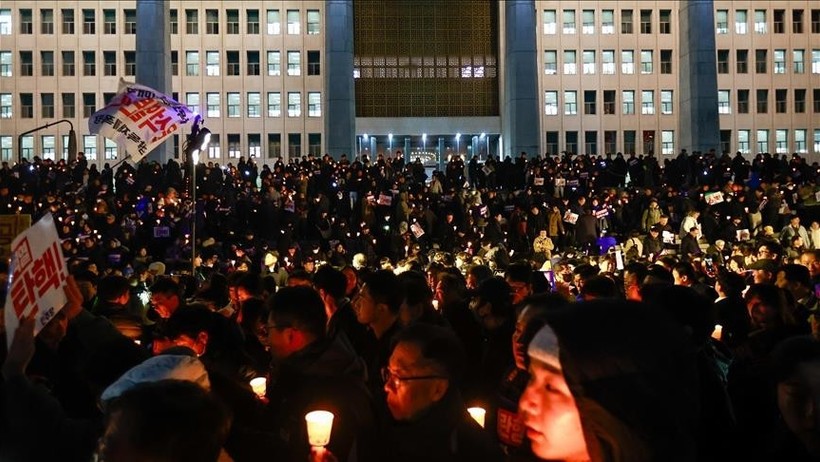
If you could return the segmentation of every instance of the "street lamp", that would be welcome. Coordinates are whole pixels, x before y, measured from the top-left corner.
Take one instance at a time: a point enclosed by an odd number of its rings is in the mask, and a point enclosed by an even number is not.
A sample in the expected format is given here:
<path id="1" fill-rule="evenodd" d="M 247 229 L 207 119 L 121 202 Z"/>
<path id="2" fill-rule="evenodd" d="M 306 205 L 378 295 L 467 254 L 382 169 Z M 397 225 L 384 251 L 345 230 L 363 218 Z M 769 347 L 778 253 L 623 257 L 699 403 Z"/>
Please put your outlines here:
<path id="1" fill-rule="evenodd" d="M 185 147 L 186 159 L 190 166 L 191 178 L 192 217 L 191 230 L 191 253 L 192 259 L 191 263 L 192 273 L 194 277 L 196 268 L 196 227 L 197 215 L 196 192 L 196 167 L 199 162 L 199 157 L 201 152 L 206 150 L 211 138 L 211 132 L 206 128 L 200 128 L 197 121 L 195 121 Z"/>
<path id="2" fill-rule="evenodd" d="M 18 163 L 22 163 L 23 158 L 22 145 L 22 138 L 27 135 L 50 127 L 57 124 L 64 123 L 69 124 L 68 145 L 68 155 L 66 160 L 70 163 L 76 159 L 77 153 L 77 137 L 72 122 L 67 119 L 62 119 L 30 130 L 22 133 L 18 137 L 18 144 L 19 150 Z"/>
<path id="3" fill-rule="evenodd" d="M 389 144 L 389 152 L 392 156 L 392 144 L 393 134 L 391 133 L 388 134 Z"/>
<path id="4" fill-rule="evenodd" d="M 460 132 L 456 134 L 456 138 L 457 148 L 456 154 L 459 155 L 460 155 L 460 139 L 461 135 Z"/>

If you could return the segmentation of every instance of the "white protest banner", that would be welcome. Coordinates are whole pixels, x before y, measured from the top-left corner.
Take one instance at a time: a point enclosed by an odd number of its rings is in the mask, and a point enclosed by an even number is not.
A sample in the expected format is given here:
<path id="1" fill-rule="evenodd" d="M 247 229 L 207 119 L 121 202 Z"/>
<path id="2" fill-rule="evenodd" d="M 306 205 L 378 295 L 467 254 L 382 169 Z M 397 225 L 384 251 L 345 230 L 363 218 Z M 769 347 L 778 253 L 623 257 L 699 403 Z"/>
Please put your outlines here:
<path id="1" fill-rule="evenodd" d="M 138 162 L 171 135 L 179 130 L 180 126 L 192 121 L 195 115 L 187 106 L 176 101 L 171 97 L 143 85 L 125 82 L 121 80 L 119 92 L 106 106 L 92 115 L 88 120 L 90 134 L 98 134 L 114 141 L 128 153 L 134 163 Z"/>
<path id="2" fill-rule="evenodd" d="M 713 192 L 705 194 L 705 202 L 709 205 L 715 205 L 724 202 L 724 198 L 723 197 L 722 192 Z"/>
<path id="3" fill-rule="evenodd" d="M 601 219 L 606 218 L 609 214 L 609 210 L 607 209 L 602 209 L 594 212 L 594 216 L 595 214 L 596 218 Z"/>
<path id="4" fill-rule="evenodd" d="M 539 177 L 535 177 L 534 180 L 534 186 L 543 186 L 545 182 L 544 178 Z"/>
<path id="5" fill-rule="evenodd" d="M 417 239 L 421 237 L 425 234 L 425 232 L 421 226 L 417 223 L 413 223 L 410 227 L 413 234 Z"/>
<path id="6" fill-rule="evenodd" d="M 36 320 L 34 332 L 36 336 L 42 329 L 63 307 L 67 301 L 64 284 L 68 274 L 58 236 L 52 215 L 48 213 L 32 226 L 16 237 L 11 246 L 11 262 L 4 316 L 7 334 L 7 341 L 10 346 L 15 331 L 24 317 L 34 315 Z"/>
<path id="7" fill-rule="evenodd" d="M 667 231 L 663 230 L 665 231 L 662 231 L 662 239 L 664 243 L 669 244 L 674 244 L 675 242 L 675 235 L 671 232 Z"/>

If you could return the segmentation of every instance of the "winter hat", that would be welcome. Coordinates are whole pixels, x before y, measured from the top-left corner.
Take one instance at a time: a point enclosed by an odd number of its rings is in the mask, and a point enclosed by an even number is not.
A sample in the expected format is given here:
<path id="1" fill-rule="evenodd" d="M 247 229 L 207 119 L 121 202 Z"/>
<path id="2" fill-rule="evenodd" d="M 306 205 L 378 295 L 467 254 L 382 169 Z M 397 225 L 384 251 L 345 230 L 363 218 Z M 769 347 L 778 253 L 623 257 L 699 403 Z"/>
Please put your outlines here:
<path id="1" fill-rule="evenodd" d="M 559 358 L 559 348 L 558 339 L 554 331 L 549 325 L 545 324 L 538 332 L 530 343 L 528 349 L 528 354 L 532 360 L 536 360 L 558 370 L 562 369 Z"/>
<path id="2" fill-rule="evenodd" d="M 120 396 L 129 390 L 142 383 L 166 380 L 181 380 L 193 382 L 207 390 L 211 390 L 208 374 L 203 364 L 198 358 L 188 355 L 164 354 L 153 357 L 134 367 L 121 376 L 102 393 L 100 400 L 104 403 Z"/>

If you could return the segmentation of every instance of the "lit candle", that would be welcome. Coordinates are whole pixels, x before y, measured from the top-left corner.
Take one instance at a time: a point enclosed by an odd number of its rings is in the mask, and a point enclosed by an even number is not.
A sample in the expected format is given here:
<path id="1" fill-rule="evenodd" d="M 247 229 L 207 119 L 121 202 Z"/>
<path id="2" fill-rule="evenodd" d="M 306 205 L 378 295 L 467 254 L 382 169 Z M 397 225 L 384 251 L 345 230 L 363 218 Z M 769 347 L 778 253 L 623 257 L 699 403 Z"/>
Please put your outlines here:
<path id="1" fill-rule="evenodd" d="M 432 302 L 433 308 L 436 310 L 440 309 L 439 308 L 439 301 L 434 299 Z"/>
<path id="2" fill-rule="evenodd" d="M 484 429 L 485 423 L 486 410 L 480 407 L 471 407 L 467 409 L 471 417 Z"/>
<path id="3" fill-rule="evenodd" d="M 264 398 L 266 394 L 266 385 L 267 379 L 264 377 L 258 377 L 250 380 L 250 385 L 255 394 L 260 398 Z"/>
<path id="4" fill-rule="evenodd" d="M 307 427 L 308 437 L 310 446 L 315 447 L 323 447 L 329 444 L 334 416 L 331 412 L 323 410 L 310 411 L 305 416 Z"/>
<path id="5" fill-rule="evenodd" d="M 716 324 L 713 331 L 711 335 L 712 338 L 719 341 L 722 339 L 722 325 L 718 324 Z"/>

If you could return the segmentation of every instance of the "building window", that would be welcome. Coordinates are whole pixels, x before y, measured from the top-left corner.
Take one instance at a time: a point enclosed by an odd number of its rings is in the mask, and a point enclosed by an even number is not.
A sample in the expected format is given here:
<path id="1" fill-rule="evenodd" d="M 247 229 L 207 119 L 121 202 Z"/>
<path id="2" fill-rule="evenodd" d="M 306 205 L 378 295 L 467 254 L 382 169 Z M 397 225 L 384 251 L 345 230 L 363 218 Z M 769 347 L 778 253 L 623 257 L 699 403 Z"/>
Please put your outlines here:
<path id="1" fill-rule="evenodd" d="M 321 92 L 307 92 L 308 100 L 308 117 L 321 117 L 322 113 L 321 104 Z"/>
<path id="2" fill-rule="evenodd" d="M 738 74 L 744 74 L 748 73 L 748 50 L 736 50 L 736 66 Z"/>
<path id="3" fill-rule="evenodd" d="M 232 76 L 240 76 L 240 66 L 239 51 L 233 51 L 226 51 L 227 63 L 227 75 Z"/>
<path id="4" fill-rule="evenodd" d="M 46 159 L 55 160 L 55 137 L 52 135 L 42 135 L 41 140 L 40 151 L 43 158 Z"/>
<path id="5" fill-rule="evenodd" d="M 96 19 L 95 10 L 91 9 L 82 9 L 83 17 L 83 33 L 85 34 L 92 35 L 96 33 Z"/>
<path id="6" fill-rule="evenodd" d="M 258 9 L 250 9 L 246 11 L 247 23 L 247 34 L 254 35 L 258 35 L 260 32 L 260 18 Z"/>
<path id="7" fill-rule="evenodd" d="M 197 92 L 188 92 L 185 96 L 186 98 L 185 103 L 190 111 L 196 114 L 200 114 L 200 94 Z"/>
<path id="8" fill-rule="evenodd" d="M 617 150 L 617 131 L 604 131 L 604 144 L 605 154 L 614 154 Z"/>
<path id="9" fill-rule="evenodd" d="M 595 50 L 583 50 L 583 74 L 588 75 L 595 74 Z"/>
<path id="10" fill-rule="evenodd" d="M 672 74 L 672 50 L 660 50 L 661 70 L 660 68 L 661 74 Z"/>
<path id="11" fill-rule="evenodd" d="M 90 118 L 96 110 L 96 93 L 83 93 L 83 118 Z"/>
<path id="12" fill-rule="evenodd" d="M 616 65 L 615 62 L 615 50 L 602 50 L 602 73 L 606 75 L 611 75 L 615 74 Z"/>
<path id="13" fill-rule="evenodd" d="M 547 131 L 546 134 L 546 154 L 551 156 L 559 154 L 559 132 L 555 131 Z"/>
<path id="14" fill-rule="evenodd" d="M 289 156 L 294 158 L 302 156 L 301 139 L 301 134 L 297 133 L 288 133 L 288 152 Z"/>
<path id="15" fill-rule="evenodd" d="M 118 156 L 117 150 L 117 146 L 116 142 L 106 138 L 104 140 L 104 160 L 116 160 Z"/>
<path id="16" fill-rule="evenodd" d="M 788 154 L 788 129 L 776 129 L 776 154 Z"/>
<path id="17" fill-rule="evenodd" d="M 226 12 L 226 34 L 233 35 L 239 34 L 239 11 L 235 9 L 227 9 Z"/>
<path id="18" fill-rule="evenodd" d="M 320 59 L 320 50 L 307 50 L 307 76 L 317 76 L 321 75 L 320 70 L 321 70 Z"/>
<path id="19" fill-rule="evenodd" d="M 221 147 L 220 138 L 219 134 L 212 133 L 210 142 L 208 146 L 208 159 L 221 159 Z"/>
<path id="20" fill-rule="evenodd" d="M 178 10 L 176 9 L 170 9 L 170 32 L 173 36 L 178 34 Z"/>
<path id="21" fill-rule="evenodd" d="M 33 76 L 33 53 L 30 51 L 19 51 L 20 59 L 20 76 Z"/>
<path id="22" fill-rule="evenodd" d="M 241 116 L 241 112 L 240 93 L 236 92 L 229 92 L 227 95 L 227 117 L 232 118 L 237 118 Z"/>
<path id="23" fill-rule="evenodd" d="M 715 15 L 716 19 L 716 34 L 720 35 L 723 34 L 728 34 L 728 10 L 717 10 Z"/>
<path id="24" fill-rule="evenodd" d="M 288 92 L 288 117 L 301 117 L 301 92 Z"/>
<path id="25" fill-rule="evenodd" d="M 186 76 L 199 76 L 199 51 L 186 51 Z"/>
<path id="26" fill-rule="evenodd" d="M 665 115 L 669 115 L 673 114 L 673 90 L 661 90 L 661 114 Z"/>
<path id="27" fill-rule="evenodd" d="M 104 27 L 103 32 L 107 35 L 115 35 L 117 30 L 116 23 L 116 10 L 112 9 L 104 9 L 103 11 Z"/>
<path id="28" fill-rule="evenodd" d="M 546 35 L 552 35 L 556 34 L 557 30 L 557 21 L 556 10 L 543 10 L 543 16 L 542 14 L 543 22 L 543 33 Z"/>
<path id="29" fill-rule="evenodd" d="M 259 92 L 249 92 L 247 95 L 247 118 L 257 118 L 261 117 L 261 97 Z"/>
<path id="30" fill-rule="evenodd" d="M 805 113 L 806 109 L 806 89 L 794 89 L 794 113 Z"/>
<path id="31" fill-rule="evenodd" d="M 803 34 L 803 10 L 792 10 L 792 34 Z"/>
<path id="32" fill-rule="evenodd" d="M 758 89 L 756 92 L 757 114 L 764 114 L 768 113 L 768 89 Z"/>
<path id="33" fill-rule="evenodd" d="M 268 76 L 279 76 L 281 73 L 281 56 L 279 51 L 268 51 L 267 56 Z"/>
<path id="34" fill-rule="evenodd" d="M 23 157 L 31 159 L 34 154 L 34 136 L 32 135 L 22 136 L 20 144 L 20 149 L 23 155 Z"/>
<path id="35" fill-rule="evenodd" d="M 192 9 L 185 9 L 186 23 L 186 34 L 191 35 L 198 35 L 198 10 Z"/>
<path id="36" fill-rule="evenodd" d="M 0 93 L 0 119 L 9 119 L 13 117 L 13 112 L 12 105 L 13 105 L 11 93 Z"/>
<path id="37" fill-rule="evenodd" d="M 247 75 L 252 76 L 260 75 L 260 56 L 259 51 L 250 51 L 250 49 L 247 53 Z"/>
<path id="38" fill-rule="evenodd" d="M 652 74 L 653 68 L 653 50 L 641 50 L 641 74 Z"/>
<path id="39" fill-rule="evenodd" d="M 215 92 L 210 92 L 206 94 L 206 113 L 207 117 L 212 118 L 219 118 L 221 114 L 220 94 Z"/>
<path id="40" fill-rule="evenodd" d="M 597 131 L 585 131 L 585 155 L 597 155 Z"/>
<path id="41" fill-rule="evenodd" d="M 814 152 L 816 153 L 820 153 L 820 129 L 815 129 L 814 132 Z"/>
<path id="42" fill-rule="evenodd" d="M 814 89 L 813 90 L 813 113 L 816 113 L 814 114 L 820 113 L 820 88 L 816 88 Z"/>
<path id="43" fill-rule="evenodd" d="M 756 70 L 756 74 L 765 74 L 767 71 L 767 50 L 763 49 L 755 50 Z"/>
<path id="44" fill-rule="evenodd" d="M 804 61 L 805 59 L 805 51 L 801 49 L 794 49 L 793 52 L 793 72 L 796 74 L 803 74 L 805 71 L 804 67 L 805 65 Z"/>
<path id="45" fill-rule="evenodd" d="M 249 158 L 261 158 L 261 134 L 257 134 L 251 133 L 247 135 L 248 139 L 248 154 Z"/>
<path id="46" fill-rule="evenodd" d="M 636 149 L 636 131 L 632 130 L 624 130 L 624 154 L 630 154 L 635 153 Z"/>
<path id="47" fill-rule="evenodd" d="M 747 22 L 748 24 L 747 10 L 735 10 L 735 33 L 740 35 L 747 34 Z"/>
<path id="48" fill-rule="evenodd" d="M 116 61 L 116 51 L 103 51 L 104 65 L 104 76 L 117 76 Z"/>
<path id="49" fill-rule="evenodd" d="M 321 133 L 308 133 L 308 141 L 309 147 L 308 154 L 313 155 L 317 157 L 321 156 Z"/>
<path id="50" fill-rule="evenodd" d="M 277 133 L 268 133 L 268 158 L 274 158 L 281 157 L 281 134 Z"/>
<path id="51" fill-rule="evenodd" d="M 321 18 L 319 10 L 307 10 L 306 26 L 306 30 L 308 35 L 319 35 L 321 30 L 321 24 L 320 20 Z"/>
<path id="52" fill-rule="evenodd" d="M 640 10 L 641 28 L 641 34 L 652 34 L 652 10 Z"/>
<path id="53" fill-rule="evenodd" d="M 718 104 L 719 114 L 731 114 L 730 97 L 730 90 L 718 90 Z"/>
<path id="54" fill-rule="evenodd" d="M 94 51 L 83 51 L 83 76 L 96 76 L 96 57 Z"/>
<path id="55" fill-rule="evenodd" d="M 97 135 L 84 135 L 83 138 L 83 151 L 85 156 L 87 160 L 97 160 Z"/>
<path id="56" fill-rule="evenodd" d="M 582 10 L 582 34 L 589 35 L 594 34 L 595 30 L 595 14 L 594 10 Z"/>
<path id="57" fill-rule="evenodd" d="M 576 28 L 575 9 L 564 9 L 563 12 L 563 34 L 576 34 Z"/>
<path id="58" fill-rule="evenodd" d="M 565 131 L 565 151 L 571 154 L 574 154 L 578 153 L 578 131 Z"/>
<path id="59" fill-rule="evenodd" d="M 219 35 L 219 11 L 214 9 L 206 9 L 206 34 L 213 35 Z"/>
<path id="60" fill-rule="evenodd" d="M 787 96 L 788 90 L 784 89 L 775 89 L 775 105 L 776 113 L 787 113 Z"/>
<path id="61" fill-rule="evenodd" d="M 104 92 L 103 95 L 103 106 L 104 106 L 110 103 L 116 95 L 116 93 L 110 92 Z M 176 99 L 176 93 L 173 93 L 173 98 Z"/>
<path id="62" fill-rule="evenodd" d="M 635 114 L 634 97 L 635 92 L 632 90 L 622 90 L 622 100 L 623 114 L 628 115 Z"/>
<path id="63" fill-rule="evenodd" d="M 807 134 L 807 130 L 803 129 L 794 129 L 794 144 L 795 152 L 801 154 L 807 153 L 807 142 L 806 138 Z"/>
<path id="64" fill-rule="evenodd" d="M 241 149 L 241 138 L 239 134 L 228 134 L 228 152 L 229 158 L 238 158 L 242 156 Z"/>
<path id="65" fill-rule="evenodd" d="M 12 51 L 0 51 L 0 77 L 11 77 L 13 74 Z"/>
<path id="66" fill-rule="evenodd" d="M 578 108 L 577 105 L 577 91 L 564 91 L 564 115 L 577 115 Z"/>
<path id="67" fill-rule="evenodd" d="M 12 15 L 10 9 L 0 9 L 0 35 L 12 35 Z"/>
<path id="68" fill-rule="evenodd" d="M 281 94 L 278 92 L 268 92 L 267 96 L 268 98 L 268 117 L 277 118 L 281 116 Z"/>
<path id="69" fill-rule="evenodd" d="M 654 155 L 655 149 L 655 131 L 647 130 L 643 130 L 643 153 L 649 155 Z"/>
<path id="70" fill-rule="evenodd" d="M 614 22 L 614 10 L 602 10 L 601 16 L 602 22 L 601 33 L 604 35 L 610 35 L 615 33 Z"/>
<path id="71" fill-rule="evenodd" d="M 584 114 L 589 115 L 596 115 L 597 95 L 597 90 L 584 90 Z"/>
<path id="72" fill-rule="evenodd" d="M 773 12 L 773 32 L 776 34 L 781 34 L 785 33 L 785 10 L 779 9 L 775 9 Z"/>
<path id="73" fill-rule="evenodd" d="M 124 12 L 125 20 L 124 27 L 124 31 L 126 35 L 132 35 L 136 34 L 136 29 L 137 17 L 135 9 L 125 9 Z"/>
<path id="74" fill-rule="evenodd" d="M 126 51 L 124 55 L 125 59 L 125 66 L 126 75 L 135 75 L 136 67 L 135 52 L 131 51 L 132 52 Z M 179 76 L 179 55 L 177 50 L 171 50 L 171 72 L 172 76 Z M 133 65 L 129 69 L 129 59 L 131 59 L 130 63 Z"/>
<path id="75" fill-rule="evenodd" d="M 558 114 L 558 91 L 545 91 L 545 115 L 554 116 Z"/>
<path id="76" fill-rule="evenodd" d="M 786 49 L 775 49 L 774 52 L 774 74 L 784 74 L 786 67 Z"/>
<path id="77" fill-rule="evenodd" d="M 671 34 L 671 10 L 660 10 L 659 15 L 659 30 L 660 34 Z"/>
<path id="78" fill-rule="evenodd" d="M 616 114 L 616 90 L 603 90 L 603 107 L 605 115 L 612 115 Z"/>
<path id="79" fill-rule="evenodd" d="M 40 9 L 41 23 L 41 28 L 40 33 L 43 35 L 49 35 L 54 34 L 54 17 L 52 9 Z"/>
<path id="80" fill-rule="evenodd" d="M 547 75 L 553 75 L 557 74 L 557 50 L 545 50 L 544 55 L 544 73 Z"/>
<path id="81" fill-rule="evenodd" d="M 74 118 L 76 113 L 75 108 L 75 97 L 74 93 L 62 93 L 61 97 L 62 101 L 62 109 L 64 118 Z"/>
<path id="82" fill-rule="evenodd" d="M 749 106 L 750 90 L 746 89 L 741 89 L 737 91 L 737 98 L 738 104 L 737 109 L 740 114 L 749 114 Z"/>
<path id="83" fill-rule="evenodd" d="M 718 74 L 729 74 L 729 50 L 722 49 L 717 51 L 717 70 Z"/>
<path id="84" fill-rule="evenodd" d="M 661 150 L 663 155 L 673 155 L 675 151 L 674 146 L 674 131 L 668 130 L 662 130 Z"/>
<path id="85" fill-rule="evenodd" d="M 812 74 L 820 74 L 820 49 L 813 49 L 812 52 Z"/>
<path id="86" fill-rule="evenodd" d="M 642 115 L 651 115 L 655 113 L 654 104 L 654 90 L 643 90 L 642 93 Z"/>
<path id="87" fill-rule="evenodd" d="M 814 34 L 820 34 L 820 10 L 812 9 L 811 12 L 811 32 Z M 820 151 L 819 149 L 815 152 Z"/>
<path id="88" fill-rule="evenodd" d="M 755 33 L 760 34 L 764 34 L 767 32 L 766 15 L 766 10 L 755 10 L 755 21 L 754 25 Z"/>
<path id="89" fill-rule="evenodd" d="M 622 74 L 634 74 L 634 50 L 622 50 L 621 54 L 622 56 L 622 66 L 621 70 Z"/>
<path id="90" fill-rule="evenodd" d="M 267 15 L 267 35 L 279 35 L 281 32 L 281 26 L 280 13 L 278 9 L 270 9 L 266 11 Z"/>
<path id="91" fill-rule="evenodd" d="M 41 76 L 54 76 L 54 51 L 41 51 Z"/>
<path id="92" fill-rule="evenodd" d="M 290 35 L 297 35 L 301 34 L 300 21 L 300 10 L 287 10 L 286 14 L 287 24 L 287 33 Z"/>
<path id="93" fill-rule="evenodd" d="M 74 25 L 75 22 L 74 11 L 73 9 L 61 9 L 62 19 L 62 34 L 70 35 L 74 34 L 75 30 Z"/>
<path id="94" fill-rule="evenodd" d="M 74 51 L 62 51 L 62 76 L 75 76 L 75 55 Z"/>
<path id="95" fill-rule="evenodd" d="M 630 10 L 621 10 L 621 34 L 633 34 L 633 10 L 629 9 Z"/>
<path id="96" fill-rule="evenodd" d="M 301 57 L 299 51 L 287 51 L 287 75 L 292 76 L 297 76 L 301 75 Z"/>
<path id="97" fill-rule="evenodd" d="M 20 19 L 20 34 L 25 35 L 29 35 L 33 34 L 33 15 L 31 9 L 20 9 L 19 15 Z M 9 12 L 9 17 L 6 21 L 5 19 L 3 23 L 8 25 L 8 30 L 4 35 L 11 35 L 11 25 L 10 10 L 4 10 Z"/>
<path id="98" fill-rule="evenodd" d="M 737 137 L 737 148 L 741 153 L 746 154 L 750 153 L 750 130 L 738 130 Z"/>

